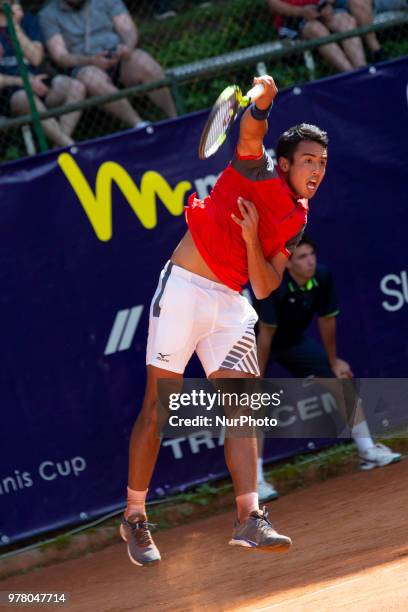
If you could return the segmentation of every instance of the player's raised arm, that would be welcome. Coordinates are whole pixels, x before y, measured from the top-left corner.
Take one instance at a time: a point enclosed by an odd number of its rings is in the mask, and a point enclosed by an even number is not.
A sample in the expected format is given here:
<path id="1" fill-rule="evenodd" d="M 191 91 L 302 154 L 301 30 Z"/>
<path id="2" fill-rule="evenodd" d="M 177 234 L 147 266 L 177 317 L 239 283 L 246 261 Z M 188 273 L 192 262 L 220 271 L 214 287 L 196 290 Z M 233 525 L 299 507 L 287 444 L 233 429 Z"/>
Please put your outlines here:
<path id="1" fill-rule="evenodd" d="M 242 156 L 251 155 L 261 155 L 263 150 L 263 140 L 268 128 L 267 120 L 272 106 L 273 101 L 278 92 L 278 90 L 272 77 L 268 75 L 254 78 L 254 85 L 262 84 L 264 89 L 260 96 L 246 109 L 241 119 L 240 128 L 240 133 L 237 148 L 238 155 Z"/>

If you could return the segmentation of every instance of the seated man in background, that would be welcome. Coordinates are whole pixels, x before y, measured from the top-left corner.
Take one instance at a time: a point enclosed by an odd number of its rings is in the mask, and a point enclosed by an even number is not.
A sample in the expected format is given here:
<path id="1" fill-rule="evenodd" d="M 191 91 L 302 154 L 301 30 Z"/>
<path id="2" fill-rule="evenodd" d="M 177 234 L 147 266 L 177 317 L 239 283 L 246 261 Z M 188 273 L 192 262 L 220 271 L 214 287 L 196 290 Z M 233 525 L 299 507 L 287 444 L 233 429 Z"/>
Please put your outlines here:
<path id="1" fill-rule="evenodd" d="M 373 13 L 377 14 L 389 11 L 408 10 L 408 0 L 348 0 L 348 7 L 351 13 L 355 18 L 358 26 L 370 25 L 373 21 Z M 385 53 L 380 44 L 375 33 L 373 32 L 364 36 L 364 38 L 367 46 L 371 53 L 371 59 L 375 63 L 386 59 Z"/>
<path id="2" fill-rule="evenodd" d="M 120 83 L 126 87 L 163 78 L 164 73 L 161 67 L 148 53 L 137 47 L 138 31 L 122 0 L 52 0 L 40 13 L 40 23 L 49 53 L 54 61 L 59 67 L 67 70 L 84 84 L 89 96 L 103 95 L 119 91 L 116 86 Z M 126 98 L 104 105 L 104 109 L 112 114 L 131 127 L 142 127 L 145 123 Z M 149 98 L 170 117 L 175 117 L 177 113 L 170 91 L 166 87 L 148 93 Z"/>
<path id="3" fill-rule="evenodd" d="M 63 105 L 80 101 L 85 98 L 85 88 L 80 82 L 67 76 L 58 75 L 51 79 L 47 74 L 40 73 L 40 66 L 44 58 L 44 51 L 37 19 L 33 14 L 24 15 L 21 5 L 13 2 L 12 9 L 12 16 L 17 38 L 20 44 L 29 75 L 29 79 L 31 84 L 37 109 L 42 112 L 48 107 Z M 0 4 L 0 93 L 2 110 L 5 114 L 20 115 L 31 114 L 27 95 L 24 89 L 10 34 L 7 27 L 7 18 Z M 77 111 L 64 115 L 58 120 L 51 118 L 43 121 L 42 126 L 47 137 L 55 144 L 59 146 L 70 146 L 73 142 L 71 136 L 80 117 L 81 113 Z"/>
<path id="4" fill-rule="evenodd" d="M 351 30 L 357 27 L 356 19 L 346 11 L 347 0 L 329 0 L 319 3 L 319 0 L 268 0 L 268 5 L 271 11 L 275 15 L 274 24 L 281 36 L 289 36 L 293 38 L 299 35 L 304 39 L 315 39 L 327 36 L 334 32 L 343 32 Z M 366 58 L 362 42 L 359 37 L 344 39 L 341 43 L 330 43 L 317 48 L 322 57 L 335 67 L 339 71 L 349 71 L 366 65 Z"/>
<path id="5" fill-rule="evenodd" d="M 327 267 L 317 263 L 314 242 L 304 235 L 289 261 L 280 287 L 264 300 L 256 301 L 255 307 L 259 315 L 259 329 L 257 341 L 260 373 L 263 378 L 269 361 L 275 362 L 288 371 L 293 377 L 302 378 L 313 376 L 324 378 L 352 378 L 353 374 L 348 363 L 337 356 L 336 333 L 336 317 L 339 312 L 337 305 L 331 273 Z M 351 433 L 357 447 L 360 459 L 360 469 L 366 470 L 387 465 L 401 459 L 401 455 L 380 444 L 374 444 L 366 419 L 353 426 Z M 262 465 L 263 439 L 259 439 L 258 492 L 260 500 L 277 498 L 277 493 L 272 486 L 264 481 Z M 322 344 L 304 334 L 316 313 L 318 317 L 318 325 Z"/>

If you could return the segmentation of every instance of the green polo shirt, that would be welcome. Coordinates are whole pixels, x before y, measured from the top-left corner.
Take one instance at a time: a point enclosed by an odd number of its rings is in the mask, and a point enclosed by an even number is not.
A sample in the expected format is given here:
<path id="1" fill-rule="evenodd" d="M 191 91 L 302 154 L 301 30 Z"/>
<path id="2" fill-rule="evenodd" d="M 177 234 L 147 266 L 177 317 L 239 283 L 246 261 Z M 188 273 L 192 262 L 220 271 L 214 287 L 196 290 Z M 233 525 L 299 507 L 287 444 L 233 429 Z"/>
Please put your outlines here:
<path id="1" fill-rule="evenodd" d="M 335 316 L 339 313 L 331 273 L 327 266 L 318 264 L 316 270 L 315 276 L 303 286 L 299 286 L 286 270 L 280 287 L 263 300 L 256 300 L 254 305 L 258 313 L 260 321 L 277 328 L 273 340 L 272 349 L 286 347 L 297 342 L 311 323 L 315 313 L 320 317 Z"/>

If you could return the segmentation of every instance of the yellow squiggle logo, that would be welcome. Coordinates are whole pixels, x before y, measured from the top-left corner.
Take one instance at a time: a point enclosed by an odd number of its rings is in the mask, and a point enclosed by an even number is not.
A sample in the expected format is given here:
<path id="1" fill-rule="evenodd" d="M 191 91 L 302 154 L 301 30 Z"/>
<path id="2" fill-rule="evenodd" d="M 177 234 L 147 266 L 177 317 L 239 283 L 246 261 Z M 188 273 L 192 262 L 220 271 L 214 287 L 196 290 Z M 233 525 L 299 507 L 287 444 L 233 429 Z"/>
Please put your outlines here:
<path id="1" fill-rule="evenodd" d="M 146 171 L 142 177 L 139 189 L 124 168 L 114 161 L 104 162 L 100 167 L 97 173 L 94 193 L 79 167 L 71 155 L 63 152 L 58 158 L 58 162 L 67 179 L 78 198 L 99 240 L 104 241 L 110 240 L 112 236 L 112 182 L 114 181 L 121 191 L 141 223 L 147 229 L 151 229 L 157 226 L 157 217 L 156 200 L 158 196 L 170 213 L 176 217 L 183 213 L 185 193 L 193 187 L 189 181 L 180 181 L 173 190 L 161 175 L 154 171 Z"/>

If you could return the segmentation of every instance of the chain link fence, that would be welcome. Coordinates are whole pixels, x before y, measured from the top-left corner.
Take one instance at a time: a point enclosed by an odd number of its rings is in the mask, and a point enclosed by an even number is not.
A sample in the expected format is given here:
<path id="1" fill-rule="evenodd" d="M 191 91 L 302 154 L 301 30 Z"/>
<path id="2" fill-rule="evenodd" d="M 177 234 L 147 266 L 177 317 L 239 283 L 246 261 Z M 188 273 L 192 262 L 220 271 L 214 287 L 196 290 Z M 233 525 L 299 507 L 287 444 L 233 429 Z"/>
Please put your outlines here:
<path id="1" fill-rule="evenodd" d="M 248 88 L 255 73 L 271 72 L 280 88 L 331 75 L 340 69 L 326 52 L 328 44 L 309 49 L 297 46 L 298 42 L 313 39 L 313 28 L 308 36 L 303 35 L 311 25 L 300 17 L 285 17 L 279 25 L 271 9 L 275 0 L 221 0 L 209 2 L 197 0 L 130 0 L 126 5 L 132 20 L 136 24 L 139 36 L 137 47 L 149 54 L 138 57 L 139 64 L 131 64 L 128 73 L 119 71 L 114 60 L 117 47 L 104 49 L 109 53 L 102 58 L 113 61 L 109 69 L 113 81 L 108 85 L 98 82 L 102 66 L 94 64 L 83 78 L 75 96 L 43 96 L 48 108 L 66 103 L 81 103 L 82 98 L 110 93 L 137 84 L 139 71 L 134 69 L 140 65 L 144 81 L 162 79 L 165 73 L 177 76 L 169 88 L 128 95 L 107 108 L 99 103 L 85 109 L 80 113 L 61 115 L 47 121 L 54 122 L 54 129 L 72 130 L 71 138 L 76 141 L 93 138 L 128 128 L 140 120 L 154 122 L 175 114 L 174 101 L 178 114 L 209 107 L 224 87 L 234 82 Z M 408 55 L 407 0 L 374 0 L 377 10 L 373 16 L 379 30 L 357 40 L 357 65 Z M 18 158 L 39 150 L 34 130 L 26 126 L 9 127 L 7 117 L 30 113 L 29 108 L 25 111 L 10 104 L 10 90 L 3 84 L 0 89 L 1 106 L 0 111 L 0 161 Z M 335 14 L 339 24 L 333 33 L 366 25 L 367 7 L 371 10 L 371 0 L 348 0 L 348 12 L 336 9 Z M 82 29 L 93 54 L 98 52 L 98 46 L 92 47 L 94 29 L 98 26 L 96 13 L 87 13 L 86 4 L 75 12 L 75 19 L 85 20 L 88 24 Z M 46 55 L 36 70 L 54 76 L 81 77 L 75 68 L 59 65 Z M 0 16 L 0 80 L 5 66 L 5 23 L 3 6 Z M 337 52 L 352 55 L 350 44 L 356 49 L 356 39 L 348 38 L 331 44 L 336 46 Z M 46 3 L 33 1 L 24 3 L 25 14 L 40 15 Z M 17 32 L 24 56 L 29 54 L 28 42 Z M 42 18 L 39 23 L 48 27 L 47 35 L 57 32 Z M 17 30 L 25 22 L 16 20 L 16 8 L 11 6 Z M 373 52 L 373 36 L 377 37 L 380 53 Z M 115 0 L 91 0 L 115 7 Z M 321 37 L 331 33 L 326 26 L 326 32 L 318 26 L 316 31 Z M 48 146 L 64 143 L 54 141 L 47 132 Z M 383 29 L 383 23 L 392 20 L 394 25 Z M 44 81 L 50 89 L 55 81 L 49 79 Z M 324 26 L 325 20 L 320 17 L 315 21 Z M 190 65 L 190 70 L 181 70 L 177 67 Z M 391 7 L 395 10 L 384 12 L 379 9 Z M 123 40 L 128 40 L 125 26 Z M 348 28 L 343 24 L 348 19 Z"/>

